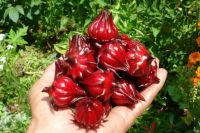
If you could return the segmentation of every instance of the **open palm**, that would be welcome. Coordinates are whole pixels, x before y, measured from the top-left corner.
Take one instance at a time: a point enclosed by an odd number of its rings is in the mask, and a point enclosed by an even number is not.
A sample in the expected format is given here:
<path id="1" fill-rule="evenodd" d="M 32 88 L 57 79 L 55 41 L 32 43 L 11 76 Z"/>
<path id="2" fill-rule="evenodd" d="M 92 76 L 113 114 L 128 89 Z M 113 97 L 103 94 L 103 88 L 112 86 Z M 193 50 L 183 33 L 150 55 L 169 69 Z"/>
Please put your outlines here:
<path id="1" fill-rule="evenodd" d="M 127 131 L 131 126 L 134 122 L 137 117 L 142 114 L 146 108 L 150 105 L 154 98 L 160 90 L 164 84 L 167 76 L 167 72 L 164 68 L 159 68 L 157 72 L 158 78 L 160 79 L 160 83 L 158 84 L 154 84 L 143 90 L 141 93 L 145 99 L 145 101 L 141 101 L 137 103 L 133 109 L 128 108 L 124 106 L 118 106 L 113 108 L 106 119 L 107 121 L 102 123 L 102 125 L 95 131 L 93 130 L 87 131 L 84 129 L 79 127 L 73 123 L 73 114 L 72 109 L 68 109 L 56 111 L 52 109 L 50 104 L 48 100 L 48 94 L 46 93 L 42 93 L 43 88 L 51 85 L 54 79 L 55 68 L 55 64 L 51 64 L 45 71 L 41 78 L 33 85 L 30 91 L 29 96 L 30 103 L 32 114 L 32 119 L 29 127 L 27 132 L 30 133 L 64 133 L 68 132 L 73 133 L 73 132 L 78 133 L 92 132 L 105 133 L 123 133 Z"/>

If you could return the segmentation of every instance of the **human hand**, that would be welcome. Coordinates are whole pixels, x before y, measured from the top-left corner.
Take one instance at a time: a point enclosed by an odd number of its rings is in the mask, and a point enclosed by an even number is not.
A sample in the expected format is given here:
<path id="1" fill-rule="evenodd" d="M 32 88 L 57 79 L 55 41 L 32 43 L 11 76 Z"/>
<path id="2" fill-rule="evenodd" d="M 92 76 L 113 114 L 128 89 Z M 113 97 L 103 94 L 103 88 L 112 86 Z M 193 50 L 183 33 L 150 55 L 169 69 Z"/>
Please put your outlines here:
<path id="1" fill-rule="evenodd" d="M 54 79 L 55 67 L 54 63 L 47 68 L 42 76 L 32 87 L 29 94 L 29 98 L 31 109 L 32 115 L 32 119 L 29 127 L 27 132 L 30 133 L 65 133 L 67 132 L 74 133 L 72 132 L 85 133 L 86 129 L 80 128 L 72 122 L 73 118 L 73 113 L 71 109 L 60 110 L 56 111 L 52 109 L 50 104 L 47 99 L 48 99 L 48 93 L 42 93 L 43 88 L 51 85 Z M 102 133 L 125 133 L 132 125 L 137 117 L 141 115 L 150 104 L 163 86 L 165 82 L 167 75 L 167 71 L 162 68 L 158 68 L 157 75 L 160 80 L 159 84 L 154 84 L 148 87 L 141 92 L 140 93 L 144 96 L 145 101 L 141 101 L 137 103 L 133 109 L 123 106 L 118 106 L 113 108 L 106 119 L 107 121 L 102 123 L 102 124 L 96 131 L 92 130 L 86 131 L 89 133 L 95 132 Z"/>

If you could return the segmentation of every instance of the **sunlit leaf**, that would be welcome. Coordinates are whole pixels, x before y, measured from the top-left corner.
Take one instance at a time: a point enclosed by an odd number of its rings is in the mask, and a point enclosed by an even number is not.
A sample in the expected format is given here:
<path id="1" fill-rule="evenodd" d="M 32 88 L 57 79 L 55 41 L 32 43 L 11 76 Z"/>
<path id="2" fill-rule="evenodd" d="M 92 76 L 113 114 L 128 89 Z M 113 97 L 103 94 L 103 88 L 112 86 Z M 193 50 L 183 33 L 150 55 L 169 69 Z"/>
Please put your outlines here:
<path id="1" fill-rule="evenodd" d="M 19 13 L 17 9 L 18 8 L 12 7 L 10 7 L 9 10 L 9 17 L 12 21 L 16 23 L 18 21 L 19 17 Z"/>
<path id="2" fill-rule="evenodd" d="M 66 42 L 59 42 L 61 43 L 54 44 L 54 48 L 58 53 L 63 54 L 68 50 L 69 44 Z"/>
<path id="3" fill-rule="evenodd" d="M 10 31 L 8 35 L 8 39 L 4 40 L 9 44 L 15 45 L 14 46 L 27 44 L 28 42 L 23 39 L 23 36 L 27 35 L 27 33 L 28 27 L 22 27 L 24 28 L 20 28 L 15 32 L 12 28 Z"/>
<path id="4" fill-rule="evenodd" d="M 24 10 L 22 6 L 21 5 L 17 5 L 16 8 L 20 14 L 21 13 L 23 16 L 24 14 Z"/>
<path id="5" fill-rule="evenodd" d="M 156 27 L 152 27 L 152 30 L 154 37 L 157 37 L 158 33 L 159 35 L 160 29 Z"/>
<path id="6" fill-rule="evenodd" d="M 40 5 L 42 2 L 41 0 L 31 0 L 31 7 Z"/>

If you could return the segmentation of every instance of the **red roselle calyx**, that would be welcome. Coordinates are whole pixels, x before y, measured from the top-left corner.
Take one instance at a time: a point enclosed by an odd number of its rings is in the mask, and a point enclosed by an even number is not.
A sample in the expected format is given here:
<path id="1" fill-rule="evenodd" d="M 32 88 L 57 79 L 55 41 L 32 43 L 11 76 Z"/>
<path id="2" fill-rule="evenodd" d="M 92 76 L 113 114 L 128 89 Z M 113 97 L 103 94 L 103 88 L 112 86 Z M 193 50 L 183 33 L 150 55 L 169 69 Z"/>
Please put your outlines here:
<path id="1" fill-rule="evenodd" d="M 76 103 L 75 114 L 75 122 L 81 127 L 83 127 L 87 129 L 96 129 L 100 124 L 103 119 L 104 114 L 105 114 L 103 105 L 102 104 L 100 101 L 94 98 L 87 97 L 82 99 L 81 99 Z"/>
<path id="2" fill-rule="evenodd" d="M 113 106 L 123 106 L 134 107 L 134 105 L 140 101 L 145 100 L 142 95 L 138 92 L 137 88 L 144 88 L 159 82 L 157 75 L 157 64 L 151 54 L 145 46 L 138 41 L 133 40 L 126 34 L 118 35 L 118 30 L 112 19 L 112 14 L 106 10 L 102 10 L 93 22 L 92 21 L 87 30 L 88 35 L 83 36 L 75 34 L 70 42 L 69 49 L 63 57 L 58 59 L 55 63 L 55 76 L 53 84 L 49 87 L 45 87 L 43 91 L 48 93 L 50 98 L 51 104 L 55 109 L 64 108 L 68 107 L 73 109 L 74 122 L 79 126 L 87 129 L 93 129 L 95 130 L 104 122 L 104 118 L 108 116 Z"/>
<path id="3" fill-rule="evenodd" d="M 128 71 L 129 69 L 129 65 L 126 59 L 126 52 L 124 46 L 123 47 L 120 43 L 116 42 L 111 42 L 113 43 L 107 43 L 103 45 L 100 49 L 98 57 L 98 61 L 100 65 L 101 64 L 104 68 L 114 70 L 114 71 L 117 70 Z"/>
<path id="4" fill-rule="evenodd" d="M 103 42 L 108 41 L 114 39 L 118 36 L 118 30 L 114 23 L 112 19 L 112 14 L 106 10 L 102 10 L 100 13 L 95 19 L 89 26 L 87 31 L 89 36 L 99 42 Z"/>
<path id="5" fill-rule="evenodd" d="M 109 100 L 111 95 L 112 95 L 113 84 L 115 79 L 114 80 L 114 76 L 113 72 L 101 70 L 98 70 L 96 71 L 88 77 L 83 80 L 82 83 L 86 86 L 86 90 L 87 90 L 90 96 L 97 98 L 103 102 L 107 101 Z"/>
<path id="6" fill-rule="evenodd" d="M 60 77 L 56 79 L 53 83 L 51 87 L 48 87 L 44 88 L 43 92 L 47 92 L 48 93 L 51 100 L 52 105 L 56 108 L 59 107 L 67 107 L 72 104 L 78 100 L 82 97 L 86 96 L 86 92 L 80 87 L 75 83 L 74 84 L 73 80 L 68 77 L 64 76 L 60 76 Z"/>
<path id="7" fill-rule="evenodd" d="M 149 73 L 150 71 L 150 65 L 154 59 L 150 54 L 150 53 L 140 42 L 136 41 L 131 41 L 131 42 L 127 44 L 128 49 L 126 54 L 126 58 L 130 67 L 129 70 L 129 74 L 135 77 L 140 77 L 145 75 Z"/>
<path id="8" fill-rule="evenodd" d="M 127 46 L 125 47 L 130 48 L 129 44 L 130 46 L 132 42 L 131 38 L 127 37 L 129 36 L 125 34 L 121 34 L 123 35 L 118 36 L 117 40 L 123 44 L 121 45 Z"/>
<path id="9" fill-rule="evenodd" d="M 141 100 L 145 101 L 144 100 L 143 96 L 138 92 L 134 84 L 133 83 L 133 82 L 122 79 L 120 79 L 118 83 L 118 87 L 116 87 L 111 98 L 112 102 L 116 105 L 120 105 L 133 106 L 140 100 Z"/>
<path id="10" fill-rule="evenodd" d="M 81 79 L 89 75 L 95 70 L 96 66 L 96 61 L 94 55 L 94 51 L 89 42 L 87 42 L 86 38 L 79 35 L 74 35 L 76 36 L 73 36 L 71 43 L 70 41 L 70 46 L 69 50 L 66 54 L 66 61 L 68 65 L 67 75 L 71 77 L 75 80 Z"/>
<path id="11" fill-rule="evenodd" d="M 68 69 L 68 65 L 64 60 L 58 59 L 55 63 L 55 78 L 53 79 L 56 79 L 60 76 L 66 75 Z"/>
<path id="12" fill-rule="evenodd" d="M 157 65 L 155 59 L 153 62 L 152 60 L 152 64 L 148 67 L 150 67 L 150 72 L 146 75 L 142 77 L 136 77 L 135 80 L 138 87 L 145 88 L 155 83 L 159 83 L 160 80 L 159 79 L 157 76 Z"/>

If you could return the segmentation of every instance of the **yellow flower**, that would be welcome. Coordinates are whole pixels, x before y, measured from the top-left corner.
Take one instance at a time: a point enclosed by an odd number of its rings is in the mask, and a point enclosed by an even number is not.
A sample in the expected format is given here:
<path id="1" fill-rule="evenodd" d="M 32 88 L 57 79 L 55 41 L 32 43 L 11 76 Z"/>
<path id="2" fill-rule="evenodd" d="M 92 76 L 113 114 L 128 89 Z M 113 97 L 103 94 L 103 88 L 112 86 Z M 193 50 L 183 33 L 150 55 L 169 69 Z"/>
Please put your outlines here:
<path id="1" fill-rule="evenodd" d="M 195 71 L 197 77 L 200 78 L 200 66 L 198 66 L 197 71 L 196 69 L 196 73 Z"/>
<path id="2" fill-rule="evenodd" d="M 194 65 L 195 63 L 196 65 L 196 62 L 200 61 L 200 53 L 198 52 L 194 52 L 189 55 L 188 63 L 188 67 L 190 67 Z"/>
<path id="3" fill-rule="evenodd" d="M 198 46 L 200 47 L 200 36 L 198 36 L 196 40 Z"/>

